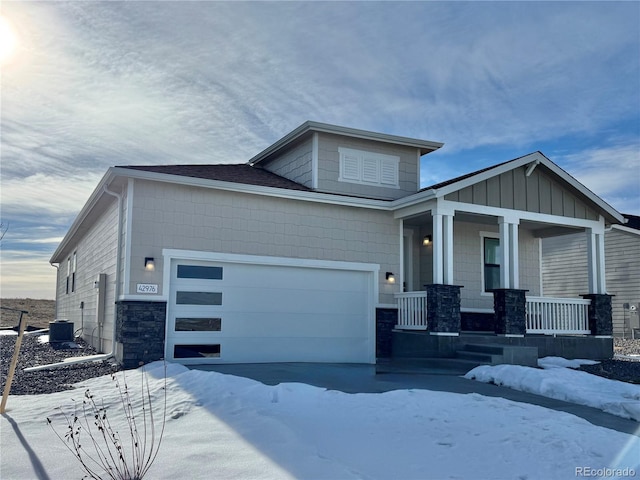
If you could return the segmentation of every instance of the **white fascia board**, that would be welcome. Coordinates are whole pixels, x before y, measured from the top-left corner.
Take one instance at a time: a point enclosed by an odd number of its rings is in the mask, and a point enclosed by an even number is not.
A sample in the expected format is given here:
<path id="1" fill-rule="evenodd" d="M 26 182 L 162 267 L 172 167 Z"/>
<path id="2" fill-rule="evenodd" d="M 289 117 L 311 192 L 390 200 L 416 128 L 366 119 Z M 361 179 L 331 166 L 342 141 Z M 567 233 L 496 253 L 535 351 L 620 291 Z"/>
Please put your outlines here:
<path id="1" fill-rule="evenodd" d="M 247 163 L 251 165 L 255 165 L 295 140 L 309 132 L 320 132 L 388 143 L 414 147 L 419 149 L 424 154 L 441 148 L 444 144 L 442 143 L 368 131 L 311 121 L 307 121 L 258 154 L 251 158 Z"/>
<path id="2" fill-rule="evenodd" d="M 541 161 L 543 164 L 557 175 L 564 179 L 568 183 L 612 217 L 622 224 L 626 223 L 623 215 L 616 210 L 601 198 L 578 181 L 564 170 L 540 153 Z"/>
<path id="3" fill-rule="evenodd" d="M 546 158 L 538 152 L 535 152 L 515 160 L 513 160 L 502 165 L 445 186 L 436 190 L 436 196 L 443 197 L 449 194 L 488 179 L 502 174 L 533 162 L 541 160 L 541 158 Z"/>
<path id="4" fill-rule="evenodd" d="M 156 302 L 168 302 L 169 299 L 168 294 L 158 295 L 129 294 L 121 294 L 118 299 L 120 301 L 133 301 Z"/>
<path id="5" fill-rule="evenodd" d="M 238 254 L 234 254 L 215 252 L 186 250 L 178 249 L 163 249 L 162 253 L 165 258 L 165 264 L 170 264 L 171 259 L 189 260 L 228 263 L 236 263 L 254 265 L 281 266 L 304 268 L 308 268 L 370 272 L 375 274 L 379 273 L 380 268 L 379 264 L 324 260 L 287 257 L 265 256 Z"/>
<path id="6" fill-rule="evenodd" d="M 554 225 L 569 226 L 580 228 L 591 228 L 595 230 L 600 231 L 604 229 L 604 220 L 602 216 L 597 220 L 592 220 L 580 219 L 569 217 L 503 208 L 449 201 L 439 199 L 438 206 L 443 208 L 450 209 L 456 212 L 469 213 L 499 217 L 502 217 L 507 223 L 517 223 L 523 220 Z"/>
<path id="7" fill-rule="evenodd" d="M 312 181 L 311 188 L 315 190 L 318 188 L 319 178 L 319 150 L 318 133 L 314 131 L 312 138 L 312 151 L 311 155 L 312 171 Z"/>
<path id="8" fill-rule="evenodd" d="M 423 198 L 418 201 L 412 202 L 410 204 L 399 207 L 394 210 L 394 219 L 405 219 L 413 217 L 429 211 L 433 211 L 438 205 L 437 199 L 432 197 L 433 198 Z"/>
<path id="9" fill-rule="evenodd" d="M 227 191 L 276 197 L 320 203 L 373 209 L 378 210 L 390 210 L 392 205 L 389 201 L 338 195 L 299 190 L 292 190 L 288 189 L 214 180 L 153 172 L 117 167 L 113 167 L 113 172 L 117 175 L 145 180 L 161 182 Z"/>
<path id="10" fill-rule="evenodd" d="M 438 197 L 443 197 L 449 194 L 480 182 L 497 176 L 520 167 L 536 162 L 536 164 L 542 164 L 577 190 L 609 215 L 617 220 L 621 223 L 624 223 L 624 217 L 607 203 L 565 171 L 554 163 L 540 152 L 535 152 L 530 154 L 509 162 L 497 167 L 451 184 L 437 190 L 434 194 Z"/>
<path id="11" fill-rule="evenodd" d="M 50 263 L 60 263 L 59 257 L 64 251 L 67 245 L 76 234 L 86 218 L 95 206 L 100 198 L 104 195 L 104 188 L 112 182 L 116 175 L 114 175 L 112 166 L 104 175 L 92 193 L 89 198 L 76 217 L 67 233 L 51 256 Z"/>
<path id="12" fill-rule="evenodd" d="M 640 230 L 621 225 L 612 225 L 611 228 L 619 231 L 636 235 L 640 235 Z"/>

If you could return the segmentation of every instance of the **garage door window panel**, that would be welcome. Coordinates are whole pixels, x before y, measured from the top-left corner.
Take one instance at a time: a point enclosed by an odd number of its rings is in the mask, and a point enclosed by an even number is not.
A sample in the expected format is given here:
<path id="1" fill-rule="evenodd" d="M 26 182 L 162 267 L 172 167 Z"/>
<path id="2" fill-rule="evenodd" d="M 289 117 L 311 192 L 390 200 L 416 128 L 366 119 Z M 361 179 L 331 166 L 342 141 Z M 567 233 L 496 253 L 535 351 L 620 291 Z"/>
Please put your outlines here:
<path id="1" fill-rule="evenodd" d="M 222 305 L 222 292 L 211 292 L 189 291 L 176 291 L 176 305 Z"/>
<path id="2" fill-rule="evenodd" d="M 175 331 L 180 332 L 205 331 L 221 331 L 222 318 L 175 318 Z"/>
<path id="3" fill-rule="evenodd" d="M 192 279 L 215 280 L 223 280 L 223 268 L 216 266 L 181 265 L 177 265 L 177 278 Z"/>
<path id="4" fill-rule="evenodd" d="M 204 344 L 196 345 L 180 344 L 178 345 L 174 345 L 174 358 L 178 359 L 197 358 L 220 358 L 221 350 L 220 344 Z"/>

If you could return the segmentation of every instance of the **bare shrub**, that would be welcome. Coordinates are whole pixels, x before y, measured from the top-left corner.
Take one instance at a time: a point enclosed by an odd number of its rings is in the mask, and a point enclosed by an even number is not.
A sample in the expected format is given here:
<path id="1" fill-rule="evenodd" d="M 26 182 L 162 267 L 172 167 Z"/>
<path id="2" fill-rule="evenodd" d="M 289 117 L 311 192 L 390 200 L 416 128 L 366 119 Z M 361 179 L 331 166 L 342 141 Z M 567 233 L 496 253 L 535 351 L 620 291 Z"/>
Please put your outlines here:
<path id="1" fill-rule="evenodd" d="M 112 379 L 119 396 L 119 404 L 122 408 L 120 413 L 124 415 L 127 431 L 123 435 L 114 428 L 108 414 L 113 413 L 87 389 L 81 406 L 74 400 L 73 412 L 69 413 L 58 407 L 66 423 L 64 438 L 56 430 L 51 419 L 47 417 L 47 422 L 57 436 L 80 463 L 86 474 L 85 478 L 99 479 L 108 478 L 115 480 L 139 480 L 143 478 L 158 455 L 165 427 L 167 402 L 166 397 L 166 363 L 164 369 L 164 403 L 161 421 L 155 415 L 147 376 L 143 367 L 141 378 L 141 404 L 139 408 L 134 407 L 124 371 L 121 382 L 118 374 L 113 374 Z M 88 442 L 89 448 L 83 447 Z"/>

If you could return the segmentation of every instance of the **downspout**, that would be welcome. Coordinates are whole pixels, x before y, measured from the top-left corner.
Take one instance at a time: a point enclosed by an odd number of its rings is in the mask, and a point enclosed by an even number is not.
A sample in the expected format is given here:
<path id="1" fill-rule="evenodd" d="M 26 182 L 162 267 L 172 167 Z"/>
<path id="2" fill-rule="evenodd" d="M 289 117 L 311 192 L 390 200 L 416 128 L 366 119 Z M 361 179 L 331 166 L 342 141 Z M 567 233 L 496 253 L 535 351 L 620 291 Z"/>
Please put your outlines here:
<path id="1" fill-rule="evenodd" d="M 59 265 L 55 265 L 55 264 L 50 262 L 50 265 L 55 268 L 56 268 L 56 296 L 55 311 L 55 315 L 54 319 L 58 319 L 58 291 L 59 271 Z"/>
<path id="2" fill-rule="evenodd" d="M 114 305 L 112 341 L 112 347 L 111 352 L 104 354 L 100 354 L 81 357 L 71 357 L 66 361 L 49 364 L 26 368 L 23 370 L 26 372 L 36 371 L 49 369 L 53 369 L 70 365 L 82 363 L 106 360 L 115 356 L 117 315 L 117 309 Z M 120 278 L 121 256 L 122 213 L 122 194 L 110 191 L 105 184 L 103 188 L 104 193 L 114 196 L 118 199 L 118 221 L 117 236 L 115 286 L 115 299 L 117 300 L 120 295 Z M 57 301 L 56 303 L 56 311 L 57 309 Z"/>

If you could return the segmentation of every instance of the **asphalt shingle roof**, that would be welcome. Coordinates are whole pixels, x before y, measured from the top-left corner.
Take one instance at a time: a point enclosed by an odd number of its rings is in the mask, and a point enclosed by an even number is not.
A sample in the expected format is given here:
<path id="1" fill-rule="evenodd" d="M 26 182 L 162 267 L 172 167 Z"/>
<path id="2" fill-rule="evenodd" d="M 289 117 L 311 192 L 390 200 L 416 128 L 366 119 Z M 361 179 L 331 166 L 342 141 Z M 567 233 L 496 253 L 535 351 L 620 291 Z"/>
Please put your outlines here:
<path id="1" fill-rule="evenodd" d="M 165 174 L 237 183 L 294 190 L 311 191 L 308 187 L 275 174 L 259 167 L 251 166 L 247 164 L 217 164 L 215 165 L 162 165 L 158 166 L 150 165 L 118 166 L 121 168 Z"/>

